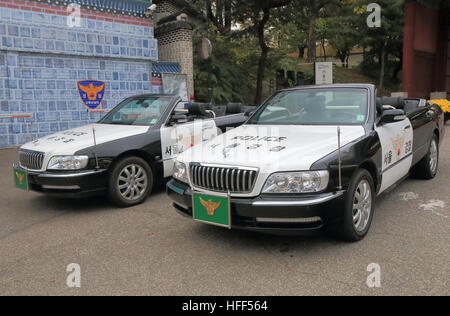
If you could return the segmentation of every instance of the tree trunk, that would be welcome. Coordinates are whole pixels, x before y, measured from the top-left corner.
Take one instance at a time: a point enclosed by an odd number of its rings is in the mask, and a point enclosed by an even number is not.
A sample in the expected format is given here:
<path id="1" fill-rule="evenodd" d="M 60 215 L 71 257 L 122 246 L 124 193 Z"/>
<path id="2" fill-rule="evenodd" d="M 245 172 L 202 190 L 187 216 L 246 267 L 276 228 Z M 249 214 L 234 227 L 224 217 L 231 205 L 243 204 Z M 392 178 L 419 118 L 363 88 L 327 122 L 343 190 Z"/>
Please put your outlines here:
<path id="1" fill-rule="evenodd" d="M 379 90 L 382 94 L 382 91 L 384 87 L 385 68 L 386 64 L 386 45 L 383 45 L 381 52 L 381 66 L 380 75 L 379 86 Z"/>
<path id="2" fill-rule="evenodd" d="M 325 43 L 326 42 L 322 41 L 322 46 L 324 58 L 325 63 L 327 60 L 327 55 L 326 50 Z"/>
<path id="3" fill-rule="evenodd" d="M 403 65 L 403 55 L 401 55 L 399 59 L 400 59 L 398 64 L 394 71 L 393 70 L 392 80 L 394 81 L 398 80 L 398 75 L 402 69 Z"/>
<path id="4" fill-rule="evenodd" d="M 270 8 L 266 8 L 263 10 L 264 14 L 262 20 L 258 24 L 258 34 L 259 44 L 261 49 L 261 53 L 258 65 L 257 78 L 256 91 L 254 103 L 257 105 L 261 104 L 263 96 L 263 84 L 265 77 L 266 64 L 267 62 L 269 52 L 269 48 L 266 43 L 265 38 L 265 27 L 269 20 L 270 16 Z"/>
<path id="5" fill-rule="evenodd" d="M 314 13 L 310 16 L 309 21 L 308 42 L 308 62 L 312 63 L 316 61 L 316 37 L 315 26 L 317 17 L 315 13 Z"/>
<path id="6" fill-rule="evenodd" d="M 232 28 L 232 5 L 231 1 L 226 1 L 225 4 L 224 14 L 225 14 L 224 20 L 225 26 L 225 33 L 227 34 L 231 32 Z"/>
<path id="7" fill-rule="evenodd" d="M 299 51 L 299 59 L 303 60 L 305 55 L 305 51 L 307 47 L 306 47 L 302 45 L 303 46 L 300 46 L 298 47 Z"/>
<path id="8" fill-rule="evenodd" d="M 222 0 L 217 0 L 216 3 L 216 15 L 215 15 L 218 21 L 219 25 L 223 26 L 224 24 L 223 14 L 224 8 Z"/>

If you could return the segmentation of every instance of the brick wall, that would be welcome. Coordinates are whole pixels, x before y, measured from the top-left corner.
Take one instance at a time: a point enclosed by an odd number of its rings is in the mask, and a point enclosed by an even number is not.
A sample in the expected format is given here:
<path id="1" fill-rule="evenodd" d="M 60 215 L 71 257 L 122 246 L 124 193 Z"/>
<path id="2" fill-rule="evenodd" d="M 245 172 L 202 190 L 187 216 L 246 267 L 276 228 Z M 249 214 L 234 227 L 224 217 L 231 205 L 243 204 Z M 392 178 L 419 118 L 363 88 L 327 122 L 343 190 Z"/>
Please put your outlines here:
<path id="1" fill-rule="evenodd" d="M 187 75 L 188 92 L 189 96 L 194 94 L 193 60 L 192 29 L 184 28 L 176 28 L 175 30 L 162 33 L 158 36 L 160 62 L 175 62 L 180 64 L 182 73 Z"/>
<path id="2" fill-rule="evenodd" d="M 155 3 L 157 4 L 156 16 L 156 20 L 158 21 L 166 17 L 176 13 L 180 11 L 181 9 L 177 7 L 172 3 L 169 1 L 159 1 Z"/>
<path id="3" fill-rule="evenodd" d="M 81 27 L 68 27 L 66 21 L 66 8 L 61 6 L 52 6 L 32 1 L 1 0 L 0 5 L 0 114 L 10 114 L 31 113 L 33 118 L 0 119 L 0 148 L 12 147 L 22 144 L 30 139 L 28 131 L 31 121 L 34 137 L 40 137 L 59 131 L 84 125 L 99 119 L 102 114 L 87 112 L 80 99 L 76 84 L 77 80 L 92 79 L 106 81 L 106 91 L 102 108 L 106 110 L 111 108 L 128 96 L 143 93 L 151 93 L 151 62 L 158 59 L 158 45 L 154 35 L 152 20 L 82 10 Z"/>

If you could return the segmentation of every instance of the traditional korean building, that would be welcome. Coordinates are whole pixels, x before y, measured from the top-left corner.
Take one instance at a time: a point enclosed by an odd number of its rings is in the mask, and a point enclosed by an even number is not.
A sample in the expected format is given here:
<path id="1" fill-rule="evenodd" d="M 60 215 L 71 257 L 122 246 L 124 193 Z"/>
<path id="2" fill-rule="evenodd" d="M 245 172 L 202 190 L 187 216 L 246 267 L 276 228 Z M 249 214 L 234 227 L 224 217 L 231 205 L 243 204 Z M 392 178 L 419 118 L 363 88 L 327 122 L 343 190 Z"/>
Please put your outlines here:
<path id="1" fill-rule="evenodd" d="M 31 140 L 30 127 L 34 138 L 41 137 L 56 132 L 84 125 L 97 120 L 120 101 L 132 95 L 148 93 L 178 93 L 187 99 L 194 93 L 192 49 L 192 26 L 186 13 L 187 2 L 180 0 L 155 0 L 156 10 L 149 10 L 152 1 L 122 0 L 0 0 L 0 148 L 13 147 Z M 80 97 L 78 81 L 93 80 L 104 83 L 105 87 L 100 105 L 95 110 L 87 108 Z"/>
<path id="2" fill-rule="evenodd" d="M 409 97 L 417 97 L 430 98 L 431 94 L 435 92 L 442 92 L 432 97 L 445 98 L 450 99 L 450 0 L 439 0 L 437 1 L 407 1 L 405 8 L 404 50 L 403 67 L 403 90 L 407 93 Z"/>

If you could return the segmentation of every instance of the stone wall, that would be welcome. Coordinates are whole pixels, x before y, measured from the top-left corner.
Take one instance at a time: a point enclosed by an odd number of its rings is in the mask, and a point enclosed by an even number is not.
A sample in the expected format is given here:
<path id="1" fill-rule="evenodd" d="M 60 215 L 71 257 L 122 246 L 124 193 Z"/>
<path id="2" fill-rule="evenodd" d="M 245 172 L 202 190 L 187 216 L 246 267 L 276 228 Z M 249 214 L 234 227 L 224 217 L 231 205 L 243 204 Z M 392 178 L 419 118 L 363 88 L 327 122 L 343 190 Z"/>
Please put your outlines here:
<path id="1" fill-rule="evenodd" d="M 0 148 L 12 147 L 22 144 L 31 138 L 28 131 L 30 121 L 34 137 L 40 137 L 56 132 L 94 122 L 100 118 L 101 113 L 88 113 L 81 100 L 77 88 L 77 80 L 92 79 L 106 81 L 106 91 L 102 109 L 107 111 L 128 96 L 144 93 L 151 93 L 151 63 L 158 59 L 158 45 L 154 35 L 153 22 L 147 19 L 81 10 L 81 27 L 69 27 L 67 23 L 67 15 L 65 6 L 50 5 L 33 1 L 1 0 L 0 5 L 0 114 L 31 114 L 33 118 L 0 119 Z"/>

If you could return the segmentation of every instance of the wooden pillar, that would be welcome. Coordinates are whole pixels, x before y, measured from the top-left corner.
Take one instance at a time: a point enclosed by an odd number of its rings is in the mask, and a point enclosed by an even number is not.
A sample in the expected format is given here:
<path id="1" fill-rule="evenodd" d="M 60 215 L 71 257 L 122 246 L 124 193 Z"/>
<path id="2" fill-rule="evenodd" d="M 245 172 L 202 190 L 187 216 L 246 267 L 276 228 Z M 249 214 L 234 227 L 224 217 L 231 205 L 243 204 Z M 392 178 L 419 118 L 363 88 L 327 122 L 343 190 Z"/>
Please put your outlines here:
<path id="1" fill-rule="evenodd" d="M 415 33 L 416 15 L 417 3 L 413 2 L 409 2 L 405 4 L 405 20 L 404 35 L 403 58 L 403 91 L 408 93 L 409 97 L 413 97 L 414 91 L 414 70 L 415 48 Z"/>

